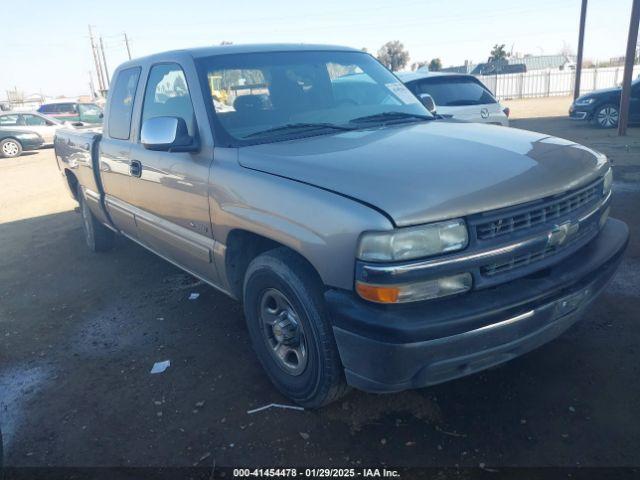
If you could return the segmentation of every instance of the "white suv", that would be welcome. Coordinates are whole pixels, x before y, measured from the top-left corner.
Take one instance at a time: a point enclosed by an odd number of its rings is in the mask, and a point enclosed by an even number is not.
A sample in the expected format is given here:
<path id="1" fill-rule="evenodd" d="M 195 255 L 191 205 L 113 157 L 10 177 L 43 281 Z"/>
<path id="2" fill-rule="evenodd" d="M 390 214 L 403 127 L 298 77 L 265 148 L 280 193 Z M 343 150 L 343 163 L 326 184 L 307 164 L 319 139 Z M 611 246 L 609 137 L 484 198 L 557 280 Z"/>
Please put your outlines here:
<path id="1" fill-rule="evenodd" d="M 430 95 L 436 106 L 436 113 L 445 117 L 472 122 L 496 124 L 505 126 L 509 125 L 509 109 L 503 107 L 488 89 L 480 80 L 471 75 L 440 72 L 401 72 L 396 74 L 419 99 L 426 94 Z"/>

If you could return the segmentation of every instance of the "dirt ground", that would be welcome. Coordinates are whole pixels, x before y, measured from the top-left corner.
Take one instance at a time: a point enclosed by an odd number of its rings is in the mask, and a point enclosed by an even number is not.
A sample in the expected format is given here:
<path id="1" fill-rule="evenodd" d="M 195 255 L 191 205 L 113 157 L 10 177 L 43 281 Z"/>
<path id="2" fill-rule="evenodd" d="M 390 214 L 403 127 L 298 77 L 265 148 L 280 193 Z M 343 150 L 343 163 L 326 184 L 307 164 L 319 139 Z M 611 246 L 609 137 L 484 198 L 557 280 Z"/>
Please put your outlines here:
<path id="1" fill-rule="evenodd" d="M 640 129 L 632 129 L 628 138 L 618 139 L 613 132 L 596 130 L 544 112 L 542 118 L 516 119 L 512 125 L 572 138 L 607 153 L 616 164 L 612 215 L 627 221 L 632 231 L 631 243 L 618 275 L 582 321 L 554 342 L 498 368 L 431 388 L 384 396 L 354 392 L 344 400 L 318 411 L 268 410 L 249 415 L 246 411 L 273 402 L 288 403 L 269 383 L 252 352 L 239 305 L 129 241 L 120 238 L 114 251 L 96 256 L 85 248 L 75 203 L 66 194 L 50 149 L 0 163 L 0 422 L 8 466 L 292 466 L 351 466 L 370 465 L 417 466 L 639 466 L 640 340 Z M 171 365 L 163 374 L 149 375 L 154 362 L 170 360 Z M 201 294 L 197 300 L 187 299 L 193 291 Z"/>

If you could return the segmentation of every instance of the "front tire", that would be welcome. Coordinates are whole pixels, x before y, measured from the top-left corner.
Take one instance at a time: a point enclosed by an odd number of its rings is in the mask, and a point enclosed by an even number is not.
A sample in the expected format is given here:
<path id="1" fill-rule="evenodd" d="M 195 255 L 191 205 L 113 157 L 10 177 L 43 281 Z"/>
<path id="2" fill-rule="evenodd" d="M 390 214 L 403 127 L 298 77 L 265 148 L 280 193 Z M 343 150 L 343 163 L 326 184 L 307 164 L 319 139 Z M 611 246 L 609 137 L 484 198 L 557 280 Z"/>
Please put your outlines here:
<path id="1" fill-rule="evenodd" d="M 83 231 L 86 243 L 90 250 L 94 252 L 101 252 L 110 250 L 113 246 L 115 240 L 115 236 L 114 232 L 106 227 L 97 220 L 89 208 L 84 197 L 81 187 L 78 184 L 77 195 L 78 201 L 80 205 L 80 212 L 82 216 Z"/>
<path id="2" fill-rule="evenodd" d="M 7 158 L 14 158 L 20 156 L 23 150 L 22 146 L 20 142 L 12 138 L 8 138 L 0 141 L 0 156 Z"/>
<path id="3" fill-rule="evenodd" d="M 265 371 L 278 390 L 296 403 L 309 408 L 317 408 L 343 397 L 348 391 L 331 326 L 324 304 L 322 283 L 317 274 L 303 258 L 286 248 L 279 248 L 260 255 L 251 262 L 245 275 L 243 296 L 245 316 L 253 347 Z"/>
<path id="4" fill-rule="evenodd" d="M 598 109 L 595 113 L 593 118 L 596 125 L 600 128 L 613 128 L 618 125 L 619 117 L 619 113 L 618 106 L 611 104 L 606 104 L 598 108 Z"/>

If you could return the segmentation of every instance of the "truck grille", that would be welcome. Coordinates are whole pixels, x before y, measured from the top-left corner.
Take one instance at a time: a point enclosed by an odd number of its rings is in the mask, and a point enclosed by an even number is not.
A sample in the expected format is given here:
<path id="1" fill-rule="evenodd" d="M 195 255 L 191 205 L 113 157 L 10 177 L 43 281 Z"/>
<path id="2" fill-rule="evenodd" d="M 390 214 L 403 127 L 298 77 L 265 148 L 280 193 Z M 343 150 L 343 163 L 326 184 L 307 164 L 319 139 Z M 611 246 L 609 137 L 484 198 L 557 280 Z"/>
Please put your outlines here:
<path id="1" fill-rule="evenodd" d="M 597 222 L 592 224 L 568 238 L 564 244 L 557 246 L 547 246 L 541 249 L 514 256 L 508 260 L 483 266 L 480 269 L 482 275 L 489 277 L 507 272 L 521 267 L 525 267 L 543 259 L 553 256 L 561 251 L 583 242 L 597 233 L 598 227 Z"/>
<path id="2" fill-rule="evenodd" d="M 521 209 L 510 215 L 499 216 L 490 221 L 477 224 L 476 233 L 478 240 L 487 240 L 524 230 L 567 215 L 594 202 L 601 197 L 602 187 L 602 179 L 590 185 L 577 191 L 571 192 L 558 197 L 551 198 L 541 203 L 537 203 L 529 208 Z"/>

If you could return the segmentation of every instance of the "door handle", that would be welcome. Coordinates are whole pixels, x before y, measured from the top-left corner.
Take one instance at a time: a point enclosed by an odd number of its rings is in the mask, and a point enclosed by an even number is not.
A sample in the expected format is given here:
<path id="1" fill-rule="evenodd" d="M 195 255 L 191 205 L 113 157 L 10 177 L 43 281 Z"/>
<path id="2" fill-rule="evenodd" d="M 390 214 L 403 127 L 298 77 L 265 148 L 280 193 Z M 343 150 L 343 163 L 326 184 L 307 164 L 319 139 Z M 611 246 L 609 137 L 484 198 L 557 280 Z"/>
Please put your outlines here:
<path id="1" fill-rule="evenodd" d="M 130 175 L 133 176 L 137 177 L 141 177 L 142 171 L 142 165 L 140 161 L 136 160 L 132 160 L 130 164 Z"/>

